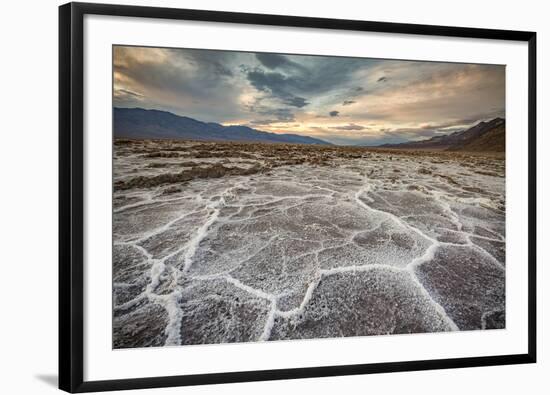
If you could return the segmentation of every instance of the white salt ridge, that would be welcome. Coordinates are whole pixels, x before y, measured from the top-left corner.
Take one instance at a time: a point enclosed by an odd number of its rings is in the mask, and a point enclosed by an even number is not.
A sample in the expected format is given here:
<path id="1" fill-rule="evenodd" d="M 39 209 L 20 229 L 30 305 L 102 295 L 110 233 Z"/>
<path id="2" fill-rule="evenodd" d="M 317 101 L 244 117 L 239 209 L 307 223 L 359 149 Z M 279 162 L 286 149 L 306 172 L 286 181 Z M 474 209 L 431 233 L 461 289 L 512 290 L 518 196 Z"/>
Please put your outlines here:
<path id="1" fill-rule="evenodd" d="M 167 295 L 158 295 L 154 293 L 160 282 L 160 277 L 164 272 L 166 268 L 165 261 L 182 251 L 185 251 L 183 269 L 176 275 L 181 278 L 190 268 L 193 262 L 193 258 L 200 243 L 206 236 L 211 225 L 217 220 L 220 211 L 219 207 L 226 204 L 226 197 L 232 196 L 232 190 L 239 187 L 240 184 L 225 190 L 217 201 L 208 204 L 207 208 L 210 212 L 208 218 L 202 226 L 196 231 L 194 236 L 187 242 L 183 248 L 168 255 L 161 260 L 154 263 L 151 269 L 151 282 L 146 291 L 149 298 L 154 302 L 165 308 L 168 313 L 168 323 L 165 330 L 167 337 L 165 345 L 181 345 L 181 322 L 183 317 L 180 304 L 182 290 L 180 286 L 176 286 L 173 292 Z M 189 212 L 171 221 L 165 226 L 157 230 L 156 234 L 167 229 L 172 225 L 189 214 Z"/>
<path id="2" fill-rule="evenodd" d="M 280 317 L 289 318 L 293 316 L 301 314 L 313 296 L 313 293 L 317 286 L 319 282 L 321 277 L 319 276 L 316 280 L 312 281 L 307 288 L 306 292 L 302 301 L 299 306 L 291 310 L 285 311 L 276 311 L 275 314 Z M 328 274 L 328 271 L 320 271 L 324 274 Z M 336 270 L 338 269 L 333 269 Z"/>
<path id="3" fill-rule="evenodd" d="M 436 251 L 439 247 L 441 243 L 425 234 L 417 228 L 413 227 L 392 214 L 380 211 L 372 208 L 363 202 L 360 198 L 361 194 L 368 192 L 371 188 L 370 186 L 366 186 L 361 190 L 356 193 L 355 198 L 359 205 L 369 210 L 386 214 L 389 217 L 397 223 L 406 227 L 423 237 L 432 243 L 426 250 L 423 255 L 412 260 L 407 267 L 413 280 L 422 291 L 428 298 L 434 306 L 437 311 L 442 315 L 449 326 L 453 330 L 460 330 L 454 322 L 449 316 L 443 307 L 433 299 L 427 290 L 425 289 L 416 276 L 414 269 L 418 266 L 433 259 Z"/>

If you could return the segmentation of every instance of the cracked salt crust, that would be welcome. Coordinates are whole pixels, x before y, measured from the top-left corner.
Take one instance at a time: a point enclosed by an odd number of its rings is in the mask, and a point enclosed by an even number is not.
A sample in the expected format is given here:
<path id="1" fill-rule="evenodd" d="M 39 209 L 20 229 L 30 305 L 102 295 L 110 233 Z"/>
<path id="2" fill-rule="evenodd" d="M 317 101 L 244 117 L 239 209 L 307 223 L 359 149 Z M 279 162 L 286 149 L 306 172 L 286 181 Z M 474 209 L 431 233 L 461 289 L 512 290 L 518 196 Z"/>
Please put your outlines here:
<path id="1" fill-rule="evenodd" d="M 411 333 L 500 328 L 505 324 L 505 302 L 504 163 L 498 158 L 473 158 L 474 164 L 454 156 L 404 155 L 372 152 L 358 157 L 341 158 L 337 151 L 322 167 L 308 163 L 276 166 L 262 173 L 191 180 L 185 183 L 114 191 L 114 348 Z M 115 182 L 138 176 L 153 176 L 178 169 L 178 158 L 147 159 L 136 148 L 116 145 Z M 250 154 L 240 163 L 238 154 L 230 159 L 231 166 L 251 167 Z M 212 158 L 192 159 L 199 164 L 211 165 L 223 161 L 213 152 Z M 152 162 L 166 161 L 168 169 L 147 167 Z M 193 143 L 182 143 L 188 157 L 193 157 Z M 260 154 L 253 153 L 262 164 L 270 162 Z"/>

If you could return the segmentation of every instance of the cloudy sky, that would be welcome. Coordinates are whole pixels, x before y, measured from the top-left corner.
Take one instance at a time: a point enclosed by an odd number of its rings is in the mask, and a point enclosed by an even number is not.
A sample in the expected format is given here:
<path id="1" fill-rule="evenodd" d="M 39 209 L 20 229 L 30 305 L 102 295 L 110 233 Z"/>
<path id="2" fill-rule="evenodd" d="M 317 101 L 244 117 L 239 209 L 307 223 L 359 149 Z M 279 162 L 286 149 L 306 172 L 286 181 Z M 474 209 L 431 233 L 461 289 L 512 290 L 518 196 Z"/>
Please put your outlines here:
<path id="1" fill-rule="evenodd" d="M 114 105 L 118 107 L 137 107 L 163 110 L 208 122 L 247 125 L 260 130 L 278 133 L 295 133 L 319 138 L 338 144 L 359 144 L 372 145 L 409 140 L 418 140 L 463 129 L 481 120 L 504 117 L 505 105 L 505 66 L 370 59 L 201 50 L 133 47 L 114 47 Z"/>

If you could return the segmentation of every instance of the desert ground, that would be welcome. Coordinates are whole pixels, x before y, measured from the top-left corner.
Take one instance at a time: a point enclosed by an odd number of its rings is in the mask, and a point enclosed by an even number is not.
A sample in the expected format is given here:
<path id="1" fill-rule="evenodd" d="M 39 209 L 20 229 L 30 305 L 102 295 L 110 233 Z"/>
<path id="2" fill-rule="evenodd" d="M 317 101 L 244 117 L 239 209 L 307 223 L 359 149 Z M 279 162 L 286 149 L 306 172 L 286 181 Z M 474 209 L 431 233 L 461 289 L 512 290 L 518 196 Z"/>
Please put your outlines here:
<path id="1" fill-rule="evenodd" d="M 114 140 L 113 249 L 113 347 L 118 348 L 435 332 L 505 328 L 505 162 L 502 154 L 390 150 L 328 146 L 157 140 Z"/>

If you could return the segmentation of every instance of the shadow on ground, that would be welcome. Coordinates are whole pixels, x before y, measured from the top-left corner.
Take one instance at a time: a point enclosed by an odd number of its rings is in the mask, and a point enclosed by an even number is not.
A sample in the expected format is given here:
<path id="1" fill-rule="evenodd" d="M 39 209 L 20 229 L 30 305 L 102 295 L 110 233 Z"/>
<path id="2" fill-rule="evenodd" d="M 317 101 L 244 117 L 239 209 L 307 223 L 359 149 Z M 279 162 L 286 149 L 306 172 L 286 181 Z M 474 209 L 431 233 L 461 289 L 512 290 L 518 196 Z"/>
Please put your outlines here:
<path id="1" fill-rule="evenodd" d="M 35 375 L 35 378 L 47 384 L 56 388 L 58 387 L 58 375 L 54 374 L 37 374 L 39 375 Z"/>

